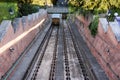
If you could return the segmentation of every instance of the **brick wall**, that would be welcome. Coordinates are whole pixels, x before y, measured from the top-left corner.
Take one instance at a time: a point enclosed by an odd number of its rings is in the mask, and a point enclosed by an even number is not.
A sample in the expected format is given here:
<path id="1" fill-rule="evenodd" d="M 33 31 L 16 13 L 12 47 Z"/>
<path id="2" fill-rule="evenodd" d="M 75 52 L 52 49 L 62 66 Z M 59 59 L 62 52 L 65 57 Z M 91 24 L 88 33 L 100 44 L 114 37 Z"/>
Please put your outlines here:
<path id="1" fill-rule="evenodd" d="M 103 30 L 101 23 L 99 21 L 98 30 L 98 35 L 97 33 L 96 37 L 92 37 L 89 29 L 87 25 L 88 21 L 83 18 L 81 21 L 77 15 L 76 19 L 75 23 L 76 23 L 79 30 L 79 31 L 83 37 L 83 38 L 86 42 L 92 53 L 97 60 L 98 62 L 105 71 L 110 80 L 119 80 L 120 78 L 119 79 L 120 75 L 120 61 L 119 63 L 120 59 L 120 45 L 117 41 L 110 27 L 108 27 L 108 31 L 105 33 Z"/>
<path id="2" fill-rule="evenodd" d="M 41 10 L 37 13 L 31 14 L 29 16 L 25 16 L 23 19 L 23 17 L 19 18 L 17 18 L 11 22 L 10 20 L 6 20 L 1 23 L 0 28 L 1 26 L 0 33 L 0 78 L 9 70 L 12 65 L 18 58 L 31 42 L 33 40 L 40 30 L 41 26 L 45 20 L 46 18 L 47 20 L 47 11 L 43 10 Z M 13 52 L 12 50 L 11 52 L 10 48 L 14 48 Z M 34 21 L 33 19 L 34 17 Z"/>

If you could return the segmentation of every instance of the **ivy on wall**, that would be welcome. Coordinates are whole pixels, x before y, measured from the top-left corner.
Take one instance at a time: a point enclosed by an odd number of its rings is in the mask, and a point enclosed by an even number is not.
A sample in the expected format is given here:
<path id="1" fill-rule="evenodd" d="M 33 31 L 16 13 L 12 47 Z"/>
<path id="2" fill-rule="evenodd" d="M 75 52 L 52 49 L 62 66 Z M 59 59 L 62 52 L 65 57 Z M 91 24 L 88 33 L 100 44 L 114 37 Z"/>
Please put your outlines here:
<path id="1" fill-rule="evenodd" d="M 97 17 L 96 15 L 91 23 L 90 22 L 89 28 L 91 32 L 91 34 L 94 38 L 96 36 L 97 32 L 98 25 L 99 19 L 98 15 Z"/>

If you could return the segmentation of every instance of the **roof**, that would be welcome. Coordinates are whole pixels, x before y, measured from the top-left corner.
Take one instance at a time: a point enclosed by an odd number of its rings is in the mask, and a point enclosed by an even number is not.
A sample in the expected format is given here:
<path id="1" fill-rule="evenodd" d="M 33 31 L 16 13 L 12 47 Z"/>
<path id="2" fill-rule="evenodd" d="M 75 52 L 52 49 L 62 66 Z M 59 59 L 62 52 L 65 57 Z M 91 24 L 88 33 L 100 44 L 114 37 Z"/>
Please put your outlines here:
<path id="1" fill-rule="evenodd" d="M 51 8 L 47 8 L 47 12 L 50 13 L 54 13 L 59 14 L 62 13 L 60 14 L 65 13 L 69 13 L 69 11 L 67 7 L 49 7 Z"/>
<path id="2" fill-rule="evenodd" d="M 52 18 L 61 18 L 61 14 L 52 14 Z"/>

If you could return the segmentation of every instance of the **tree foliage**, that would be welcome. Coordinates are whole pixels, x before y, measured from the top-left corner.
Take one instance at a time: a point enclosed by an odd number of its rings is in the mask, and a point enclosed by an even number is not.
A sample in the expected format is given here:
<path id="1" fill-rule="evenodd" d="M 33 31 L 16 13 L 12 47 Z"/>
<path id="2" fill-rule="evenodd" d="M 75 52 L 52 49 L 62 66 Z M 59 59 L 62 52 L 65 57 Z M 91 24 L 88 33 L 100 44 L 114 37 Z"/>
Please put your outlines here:
<path id="1" fill-rule="evenodd" d="M 71 11 L 77 11 L 84 16 L 87 17 L 89 14 L 89 12 L 91 16 L 91 12 L 93 14 L 105 13 L 109 11 L 110 13 L 111 11 L 111 14 L 108 19 L 110 20 L 114 20 L 114 13 L 117 12 L 120 16 L 120 0 L 69 0 L 69 7 Z M 91 22 L 89 26 L 89 28 L 91 32 L 91 33 L 95 38 L 96 33 L 97 35 L 98 20 L 99 22 L 98 17 L 95 17 Z"/>
<path id="2" fill-rule="evenodd" d="M 32 4 L 34 0 L 18 0 L 18 4 L 19 16 L 27 16 L 29 14 L 34 13 L 38 11 L 38 9 Z"/>
<path id="3" fill-rule="evenodd" d="M 1 10 L 0 15 L 0 23 L 2 20 L 9 19 L 14 19 L 16 17 L 26 16 L 27 15 L 38 11 L 40 7 L 39 5 L 40 5 L 44 6 L 45 4 L 44 5 L 45 1 L 46 1 L 47 6 L 48 5 L 51 5 L 52 4 L 51 1 L 52 0 L 0 0 L 0 12 Z M 12 11 L 13 14 L 9 13 Z"/>
<path id="4" fill-rule="evenodd" d="M 52 1 L 53 0 L 33 0 L 32 4 L 36 4 L 42 6 L 47 6 L 45 5 L 50 6 L 53 4 Z"/>
<path id="5" fill-rule="evenodd" d="M 33 2 L 33 0 L 18 0 L 18 3 L 25 3 L 29 4 Z"/>
<path id="6" fill-rule="evenodd" d="M 83 8 L 86 10 L 91 10 L 104 11 L 108 11 L 106 10 L 113 8 L 111 9 L 115 8 L 119 8 L 120 10 L 120 0 L 69 0 L 69 5 L 73 7 L 77 7 L 78 9 L 82 7 Z"/>
<path id="7" fill-rule="evenodd" d="M 55 5 L 56 5 L 58 0 L 51 0 L 52 4 Z"/>

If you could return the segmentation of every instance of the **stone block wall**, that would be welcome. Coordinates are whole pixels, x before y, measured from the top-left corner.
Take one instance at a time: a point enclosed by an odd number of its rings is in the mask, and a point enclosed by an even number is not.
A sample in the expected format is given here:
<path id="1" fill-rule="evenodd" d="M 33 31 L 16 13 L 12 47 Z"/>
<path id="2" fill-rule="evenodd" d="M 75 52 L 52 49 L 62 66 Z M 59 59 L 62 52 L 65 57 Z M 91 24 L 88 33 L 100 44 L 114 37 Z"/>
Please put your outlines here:
<path id="1" fill-rule="evenodd" d="M 111 24 L 106 23 L 104 24 L 101 23 L 103 22 L 99 21 L 98 30 L 98 32 L 96 36 L 94 37 L 92 36 L 88 27 L 85 23 L 89 22 L 88 21 L 84 19 L 83 19 L 84 21 L 82 22 L 79 18 L 79 16 L 77 16 L 75 22 L 79 30 L 79 31 L 83 38 L 86 42 L 89 48 L 96 59 L 106 73 L 109 78 L 109 80 L 120 80 L 120 61 L 119 63 L 120 59 L 120 47 L 119 40 L 117 40 L 115 33 L 117 33 L 113 31 L 116 31 L 112 29 Z M 115 25 L 114 28 L 116 28 Z"/>
<path id="2" fill-rule="evenodd" d="M 27 16 L 22 16 L 24 17 L 14 19 L 13 21 L 7 20 L 2 21 L 1 25 L 0 26 L 1 30 L 0 28 L 0 78 L 9 70 L 12 65 L 18 58 L 31 42 L 33 40 L 40 30 L 42 26 L 41 26 L 45 20 L 46 20 L 48 16 L 47 15 L 47 11 L 43 9 L 40 9 L 39 12 L 32 14 L 31 14 Z"/>

